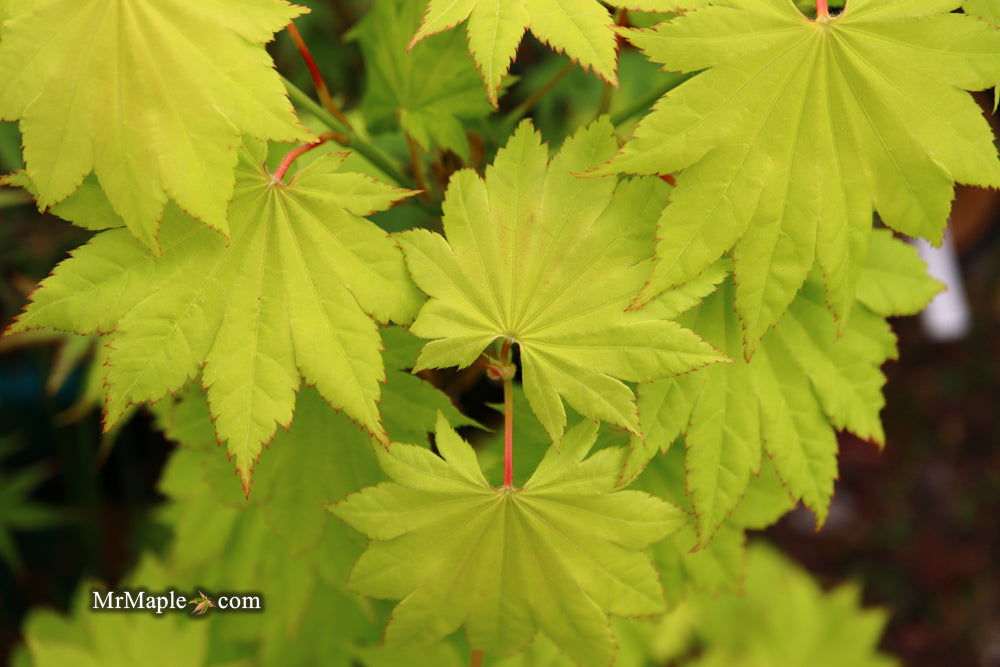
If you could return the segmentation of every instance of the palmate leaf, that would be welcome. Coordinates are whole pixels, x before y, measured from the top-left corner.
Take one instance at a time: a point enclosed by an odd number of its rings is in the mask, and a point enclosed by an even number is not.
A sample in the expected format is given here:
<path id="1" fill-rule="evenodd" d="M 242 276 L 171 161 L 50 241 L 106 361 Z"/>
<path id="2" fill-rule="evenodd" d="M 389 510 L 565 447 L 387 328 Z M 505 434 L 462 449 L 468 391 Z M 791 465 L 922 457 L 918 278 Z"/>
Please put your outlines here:
<path id="1" fill-rule="evenodd" d="M 616 38 L 612 29 L 614 21 L 608 9 L 596 0 L 428 0 L 423 22 L 412 39 L 410 47 L 429 36 L 454 27 L 468 19 L 467 31 L 470 51 L 483 78 L 490 101 L 495 105 L 502 80 L 508 71 L 524 34 L 529 29 L 540 40 L 588 68 L 612 84 L 617 84 L 617 51 Z M 608 4 L 619 7 L 652 11 L 672 9 L 685 3 L 675 0 L 610 0 Z"/>
<path id="2" fill-rule="evenodd" d="M 181 387 L 202 368 L 219 440 L 226 440 L 248 490 L 253 463 L 278 426 L 291 423 L 300 375 L 329 401 L 378 438 L 387 441 L 376 404 L 385 378 L 377 320 L 406 322 L 420 304 L 399 250 L 387 234 L 359 216 L 387 207 L 409 193 L 353 173 L 335 173 L 345 154 L 326 154 L 298 172 L 288 184 L 274 183 L 263 167 L 266 148 L 250 141 L 240 153 L 235 198 L 229 209 L 230 241 L 168 204 L 161 235 L 162 257 L 153 257 L 122 228 L 101 232 L 46 278 L 10 331 L 42 327 L 108 334 L 106 427 L 113 425 L 129 404 L 157 400 Z"/>
<path id="3" fill-rule="evenodd" d="M 949 211 L 954 182 L 1000 187 L 1000 166 L 989 127 L 973 99 L 962 90 L 987 88 L 1000 80 L 1000 32 L 971 17 L 948 13 L 960 0 L 914 1 L 851 0 L 842 14 L 825 21 L 810 21 L 788 0 L 723 0 L 648 30 L 625 33 L 652 59 L 672 70 L 707 70 L 660 99 L 615 160 L 597 173 L 668 173 L 684 170 L 661 220 L 656 264 L 635 305 L 641 305 L 666 288 L 687 281 L 732 247 L 735 261 L 736 297 L 746 356 L 750 358 L 767 329 L 778 321 L 818 260 L 827 300 L 843 330 L 854 302 L 856 274 L 867 253 L 873 206 L 889 226 L 908 235 L 940 241 Z"/>
<path id="4" fill-rule="evenodd" d="M 420 22 L 421 5 L 411 0 L 385 0 L 374 3 L 371 10 L 354 30 L 365 56 L 366 86 L 363 108 L 368 123 L 375 125 L 389 121 L 396 123 L 427 151 L 434 144 L 450 150 L 468 160 L 470 148 L 461 120 L 486 117 L 492 109 L 485 96 L 480 78 L 465 53 L 465 37 L 456 31 L 430 37 L 407 51 L 406 41 Z"/>
<path id="5" fill-rule="evenodd" d="M 532 408 L 553 439 L 559 438 L 567 422 L 561 396 L 581 414 L 638 431 L 633 392 L 621 381 L 644 381 L 676 374 L 726 359 L 698 338 L 669 320 L 675 300 L 691 298 L 689 294 L 667 293 L 656 306 L 636 314 L 624 311 L 648 270 L 653 226 L 667 188 L 658 178 L 637 179 L 619 184 L 616 178 L 586 179 L 573 175 L 606 161 L 617 147 L 609 123 L 603 119 L 571 137 L 549 165 L 546 147 L 528 122 L 522 123 L 506 147 L 499 151 L 484 180 L 471 169 L 453 174 L 443 206 L 445 238 L 422 229 L 399 236 L 415 281 L 431 297 L 410 329 L 416 335 L 431 339 L 419 357 L 416 369 L 471 365 L 494 340 L 501 339 L 519 344 L 525 392 Z M 699 287 L 705 294 L 713 288 L 701 281 Z"/>
<path id="6" fill-rule="evenodd" d="M 615 645 L 606 615 L 647 615 L 663 612 L 662 590 L 650 560 L 640 550 L 686 523 L 686 514 L 666 502 L 637 491 L 614 491 L 625 450 L 607 448 L 585 459 L 597 435 L 597 423 L 585 420 L 569 430 L 557 449 L 554 445 L 522 489 L 492 488 L 483 476 L 472 448 L 440 417 L 435 444 L 443 459 L 424 448 L 395 443 L 389 451 L 377 450 L 381 465 L 393 482 L 369 488 L 331 507 L 333 513 L 375 540 L 357 563 L 348 582 L 352 589 L 377 598 L 401 599 L 384 634 L 387 646 L 425 644 L 440 640 L 465 624 L 471 647 L 504 656 L 525 647 L 538 629 L 582 665 L 610 665 Z"/>
<path id="7" fill-rule="evenodd" d="M 39 207 L 45 209 L 67 198 L 92 171 L 114 209 L 137 239 L 153 250 L 158 249 L 158 227 L 168 199 L 209 226 L 228 234 L 226 207 L 233 194 L 235 168 L 241 134 L 279 141 L 309 140 L 310 135 L 298 122 L 263 44 L 294 17 L 308 10 L 277 0 L 212 0 L 193 4 L 182 0 L 49 0 L 16 8 L 0 34 L 0 119 L 20 121 L 28 173 L 37 187 Z"/>
<path id="8" fill-rule="evenodd" d="M 664 617 L 659 633 L 670 642 L 657 642 L 661 650 L 654 649 L 654 658 L 658 664 L 674 664 L 678 661 L 698 667 L 771 667 L 777 665 L 888 667 L 896 664 L 895 660 L 879 652 L 877 647 L 888 617 L 883 609 L 863 609 L 860 588 L 855 584 L 845 584 L 826 593 L 809 574 L 796 566 L 773 548 L 763 543 L 754 543 L 750 548 L 742 595 L 696 595 L 675 613 Z M 697 659 L 685 660 L 695 651 Z M 671 646 L 674 650 L 663 652 L 664 646 Z"/>
<path id="9" fill-rule="evenodd" d="M 133 613 L 95 613 L 90 607 L 92 600 L 91 591 L 104 591 L 101 586 L 81 586 L 72 605 L 72 615 L 68 617 L 40 607 L 35 609 L 25 622 L 24 633 L 31 659 L 30 664 L 39 667 L 133 667 L 138 664 L 154 667 L 171 667 L 178 664 L 178 656 L 183 656 L 184 664 L 199 667 L 213 664 L 209 657 L 210 623 L 194 622 L 175 613 L 164 613 L 161 617 L 145 611 Z M 145 587 L 149 591 L 163 591 L 177 585 L 165 567 L 153 558 L 146 557 L 122 588 L 133 585 Z"/>
<path id="10" fill-rule="evenodd" d="M 880 445 L 884 438 L 879 413 L 884 403 L 881 391 L 885 379 L 878 367 L 896 355 L 895 338 L 881 315 L 899 314 L 892 306 L 913 313 L 915 295 L 923 295 L 924 305 L 941 286 L 927 276 L 914 250 L 884 230 L 876 232 L 858 288 L 859 294 L 873 294 L 879 315 L 859 304 L 843 332 L 824 305 L 821 279 L 814 273 L 780 321 L 765 337 L 753 360 L 711 367 L 698 372 L 645 385 L 640 389 L 639 404 L 645 438 L 634 438 L 624 478 L 635 476 L 658 449 L 666 449 L 679 434 L 686 441 L 686 487 L 698 520 L 699 544 L 705 546 L 740 501 L 752 476 L 759 473 L 765 451 L 794 501 L 802 500 L 815 514 L 820 525 L 825 519 L 837 472 L 835 430 L 846 430 Z M 730 281 L 680 320 L 725 352 L 739 356 L 739 326 L 732 308 L 735 289 Z M 895 275 L 897 279 L 883 279 L 883 275 Z"/>

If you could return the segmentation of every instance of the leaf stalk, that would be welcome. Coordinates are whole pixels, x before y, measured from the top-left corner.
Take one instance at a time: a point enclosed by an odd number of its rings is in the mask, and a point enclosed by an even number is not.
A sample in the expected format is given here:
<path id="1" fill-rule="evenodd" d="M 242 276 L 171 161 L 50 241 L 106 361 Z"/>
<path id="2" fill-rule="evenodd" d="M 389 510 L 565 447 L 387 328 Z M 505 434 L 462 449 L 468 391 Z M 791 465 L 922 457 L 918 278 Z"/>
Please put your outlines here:
<path id="1" fill-rule="evenodd" d="M 513 488 L 513 397 L 512 374 L 508 373 L 503 376 L 504 406 L 504 480 L 503 484 L 505 489 Z M 511 350 L 511 341 L 507 340 L 503 345 L 501 352 L 501 356 L 504 364 L 510 364 Z"/>
<path id="2" fill-rule="evenodd" d="M 338 139 L 344 137 L 333 132 L 329 132 L 319 136 L 321 137 L 315 142 L 303 144 L 293 149 L 287 153 L 272 176 L 271 180 L 273 184 L 282 183 L 285 175 L 290 167 L 296 159 L 305 153 L 314 149 L 331 140 Z"/>
<path id="3" fill-rule="evenodd" d="M 294 24 L 290 22 L 285 29 L 291 37 L 311 74 L 318 97 L 325 108 L 338 120 L 350 129 L 350 122 L 332 98 L 326 83 L 311 52 Z"/>
<path id="4" fill-rule="evenodd" d="M 293 103 L 312 113 L 316 118 L 330 129 L 343 135 L 348 140 L 343 144 L 348 146 L 364 157 L 398 185 L 408 188 L 413 189 L 414 185 L 376 148 L 361 137 L 350 127 L 346 126 L 335 118 L 332 114 L 315 101 L 307 94 L 286 78 L 282 76 L 283 81 Z"/>

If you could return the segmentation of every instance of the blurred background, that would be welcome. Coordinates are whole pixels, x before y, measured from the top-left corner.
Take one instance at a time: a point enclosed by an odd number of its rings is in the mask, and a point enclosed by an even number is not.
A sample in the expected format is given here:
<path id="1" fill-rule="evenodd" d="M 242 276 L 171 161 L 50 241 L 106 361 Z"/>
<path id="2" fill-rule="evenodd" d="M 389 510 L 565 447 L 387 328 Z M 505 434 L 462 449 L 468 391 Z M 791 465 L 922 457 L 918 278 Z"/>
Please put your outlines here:
<path id="1" fill-rule="evenodd" d="M 805 510 L 790 513 L 765 535 L 828 587 L 852 578 L 863 583 L 866 603 L 888 607 L 892 614 L 881 648 L 911 665 L 1000 667 L 1000 224 L 1000 192 L 958 188 L 950 227 L 965 295 L 955 302 L 967 309 L 968 320 L 943 341 L 919 317 L 893 321 L 900 341 L 900 360 L 886 365 L 885 451 L 845 435 L 841 439 L 840 478 L 829 521 L 818 533 Z M 142 549 L 160 546 L 168 537 L 150 517 L 161 499 L 154 488 L 170 448 L 142 410 L 115 433 L 101 435 L 99 383 L 89 373 L 97 340 L 65 334 L 39 333 L 0 339 L 0 663 L 19 639 L 20 623 L 30 606 L 65 608 L 82 578 L 96 578 L 113 584 L 127 572 Z M 31 290 L 69 251 L 87 240 L 89 233 L 36 210 L 20 191 L 0 188 L 0 328 L 18 314 Z M 548 141 L 555 144 L 604 104 L 613 114 L 661 87 L 663 76 L 633 50 L 622 51 L 622 87 L 609 104 L 600 81 L 571 67 L 530 113 Z M 313 1 L 313 13 L 298 24 L 337 97 L 348 110 L 363 104 L 367 83 L 359 46 L 345 37 L 364 10 L 364 2 Z M 500 109 L 509 111 L 569 63 L 527 38 L 514 69 L 515 81 Z M 311 90 L 310 78 L 289 38 L 282 33 L 271 47 L 279 69 L 304 89 Z M 0 123 L 0 173 L 21 167 L 17 126 Z M 382 146 L 389 152 L 406 150 L 399 143 Z M 992 109 L 992 94 L 979 100 Z"/>

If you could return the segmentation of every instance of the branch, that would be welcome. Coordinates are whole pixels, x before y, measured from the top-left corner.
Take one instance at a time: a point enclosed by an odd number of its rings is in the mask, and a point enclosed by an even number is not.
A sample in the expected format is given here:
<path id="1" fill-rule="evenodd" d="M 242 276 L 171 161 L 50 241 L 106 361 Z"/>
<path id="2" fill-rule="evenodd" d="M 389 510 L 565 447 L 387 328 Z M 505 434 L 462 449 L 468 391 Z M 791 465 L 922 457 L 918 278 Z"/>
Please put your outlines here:
<path id="1" fill-rule="evenodd" d="M 330 129 L 345 136 L 348 140 L 345 144 L 364 157 L 398 185 L 414 190 L 414 184 L 408 179 L 376 148 L 355 133 L 351 127 L 345 125 L 335 118 L 332 114 L 317 103 L 307 94 L 286 78 L 281 77 L 293 102 L 313 114 L 316 118 Z"/>
<path id="2" fill-rule="evenodd" d="M 285 28 L 295 44 L 307 66 L 312 77 L 317 94 L 324 107 L 338 120 L 346 126 L 350 128 L 350 122 L 333 100 L 323 77 L 308 47 L 294 24 L 290 22 Z"/>
<path id="3" fill-rule="evenodd" d="M 504 120 L 505 124 L 509 126 L 514 126 L 523 117 L 537 105 L 540 100 L 574 68 L 575 64 L 571 62 L 560 70 L 547 82 L 540 88 L 507 114 Z"/>
<path id="4" fill-rule="evenodd" d="M 504 488 L 509 489 L 513 487 L 513 390 L 512 383 L 513 373 L 504 373 L 503 378 L 504 402 L 504 480 L 503 484 Z M 507 340 L 502 346 L 501 357 L 504 364 L 510 364 L 511 341 Z"/>

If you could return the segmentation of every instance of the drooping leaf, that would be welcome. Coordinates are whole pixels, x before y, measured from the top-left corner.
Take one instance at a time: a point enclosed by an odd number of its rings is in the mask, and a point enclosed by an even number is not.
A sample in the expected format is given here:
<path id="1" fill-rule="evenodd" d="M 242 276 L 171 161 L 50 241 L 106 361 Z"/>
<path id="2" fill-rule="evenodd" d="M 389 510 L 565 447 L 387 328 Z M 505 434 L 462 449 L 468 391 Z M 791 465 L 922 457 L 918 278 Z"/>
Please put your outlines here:
<path id="1" fill-rule="evenodd" d="M 928 275 L 926 265 L 914 247 L 893 238 L 892 233 L 887 230 L 875 230 L 872 236 L 869 254 L 865 261 L 859 268 L 857 279 L 857 299 L 871 311 L 883 317 L 916 315 L 944 288 L 942 284 Z"/>
<path id="2" fill-rule="evenodd" d="M 55 0 L 20 9 L 4 24 L 0 48 L 0 119 L 20 121 L 27 171 L 37 188 L 39 208 L 46 209 L 67 198 L 91 172 L 133 235 L 149 248 L 158 249 L 158 227 L 168 199 L 210 227 L 229 234 L 226 207 L 234 192 L 234 171 L 241 134 L 278 141 L 309 140 L 310 134 L 299 125 L 264 46 L 281 27 L 306 10 L 281 0 L 214 0 L 192 4 L 181 0 Z"/>
<path id="3" fill-rule="evenodd" d="M 746 529 L 765 529 L 793 507 L 792 500 L 769 461 L 765 459 L 758 475 L 752 476 L 736 510 L 729 514 L 708 544 L 703 544 L 699 538 L 697 517 L 686 487 L 685 453 L 682 446 L 675 446 L 652 460 L 635 482 L 635 488 L 646 491 L 675 505 L 689 513 L 691 520 L 685 527 L 653 546 L 653 556 L 662 580 L 668 605 L 673 608 L 682 603 L 691 591 L 713 595 L 723 593 L 740 594 L 746 566 Z"/>
<path id="4" fill-rule="evenodd" d="M 624 310 L 648 270 L 654 221 L 666 187 L 659 179 L 645 178 L 618 183 L 616 178 L 582 179 L 574 175 L 606 160 L 616 149 L 610 125 L 605 119 L 575 134 L 549 164 L 546 148 L 528 122 L 523 123 L 486 173 L 485 180 L 469 169 L 452 176 L 444 204 L 444 237 L 421 229 L 400 235 L 410 269 L 418 285 L 431 296 L 410 331 L 430 340 L 417 362 L 417 369 L 470 365 L 497 339 L 519 344 L 525 392 L 533 409 L 553 439 L 558 439 L 566 425 L 563 398 L 581 414 L 638 431 L 633 392 L 621 381 L 644 381 L 680 373 L 726 358 L 669 319 L 675 300 L 691 300 L 687 293 L 669 293 L 654 307 L 635 314 Z M 706 294 L 713 286 L 702 281 L 698 287 Z"/>
<path id="5" fill-rule="evenodd" d="M 617 84 L 617 48 L 611 13 L 597 0 L 428 0 L 423 21 L 410 43 L 411 47 L 427 37 L 454 27 L 467 20 L 469 48 L 485 83 L 490 100 L 495 106 L 502 79 L 508 71 L 524 34 L 529 29 L 537 38 L 557 51 L 563 52 L 610 83 Z M 611 0 L 608 5 L 649 11 L 673 9 L 680 3 L 667 0 Z"/>
<path id="6" fill-rule="evenodd" d="M 465 624 L 471 647 L 506 656 L 527 645 L 537 629 L 577 661 L 587 665 L 609 665 L 614 655 L 614 641 L 606 615 L 647 615 L 663 611 L 662 592 L 654 569 L 641 549 L 680 527 L 687 520 L 679 508 L 637 491 L 614 491 L 624 453 L 620 448 L 604 449 L 585 460 L 597 434 L 597 423 L 584 421 L 567 432 L 558 449 L 554 445 L 522 489 L 492 488 L 483 477 L 472 449 L 439 417 L 436 444 L 444 459 L 425 449 L 397 443 L 388 451 L 377 451 L 383 468 L 393 481 L 363 491 L 330 508 L 333 513 L 375 540 L 356 565 L 349 580 L 350 588 L 375 597 L 404 600 L 396 607 L 384 637 L 388 646 L 427 644 L 446 637 Z"/>
<path id="7" fill-rule="evenodd" d="M 427 151 L 432 145 L 451 150 L 468 160 L 470 150 L 462 120 L 485 117 L 491 110 L 478 74 L 465 55 L 465 37 L 456 31 L 430 37 L 408 50 L 405 44 L 419 24 L 422 11 L 420 4 L 411 0 L 386 0 L 376 3 L 355 30 L 365 58 L 366 86 L 363 108 L 368 124 L 396 123 Z"/>
<path id="8" fill-rule="evenodd" d="M 791 302 L 816 261 L 822 269 L 827 301 L 844 329 L 854 300 L 856 277 L 868 251 L 873 206 L 889 226 L 905 234 L 940 241 L 956 182 L 999 187 L 1000 169 L 992 134 L 977 104 L 962 89 L 980 90 L 1000 81 L 1000 32 L 973 18 L 948 12 L 960 2 L 891 2 L 852 0 L 844 12 L 828 20 L 810 21 L 787 0 L 724 0 L 644 31 L 627 31 L 628 38 L 669 70 L 705 71 L 662 98 L 612 164 L 595 173 L 683 173 L 661 220 L 656 264 L 636 304 L 645 303 L 665 288 L 687 281 L 732 247 L 735 261 L 736 303 L 748 359 Z"/>
<path id="9" fill-rule="evenodd" d="M 709 367 L 692 374 L 662 380 L 640 388 L 639 405 L 645 439 L 635 438 L 623 478 L 631 479 L 659 449 L 667 449 L 678 435 L 683 435 L 686 448 L 687 489 L 698 520 L 699 545 L 704 546 L 738 504 L 753 474 L 759 473 L 763 452 L 767 453 L 792 496 L 813 510 L 820 525 L 825 519 L 836 473 L 836 430 L 846 430 L 880 445 L 884 438 L 879 413 L 884 403 L 881 392 L 885 379 L 878 367 L 896 355 L 895 339 L 884 319 L 858 304 L 847 327 L 839 333 L 837 321 L 824 306 L 821 278 L 814 273 L 776 327 L 765 336 L 757 353 L 749 362 L 741 358 L 731 365 Z M 934 281 L 927 277 L 921 262 L 909 262 L 909 251 L 902 242 L 879 233 L 866 262 L 876 274 L 895 274 L 895 279 L 880 280 L 882 292 L 875 292 L 880 304 L 910 310 L 921 293 L 925 301 L 934 293 Z M 722 350 L 739 357 L 739 327 L 732 307 L 735 289 L 730 281 L 680 320 Z"/>
<path id="10" fill-rule="evenodd" d="M 275 183 L 263 167 L 265 146 L 251 141 L 240 153 L 236 194 L 228 215 L 233 235 L 229 242 L 169 204 L 161 231 L 162 257 L 153 257 L 122 228 L 103 232 L 79 249 L 46 280 L 10 331 L 41 327 L 108 334 L 106 428 L 114 424 L 129 404 L 156 400 L 180 388 L 201 369 L 219 439 L 227 442 L 248 490 L 253 464 L 279 424 L 290 424 L 301 375 L 335 407 L 342 410 L 378 438 L 387 441 L 377 406 L 384 374 L 377 321 L 408 321 L 419 303 L 399 250 L 387 234 L 359 216 L 384 208 L 409 193 L 352 173 L 335 173 L 344 154 L 328 154 L 299 171 L 287 184 Z"/>

